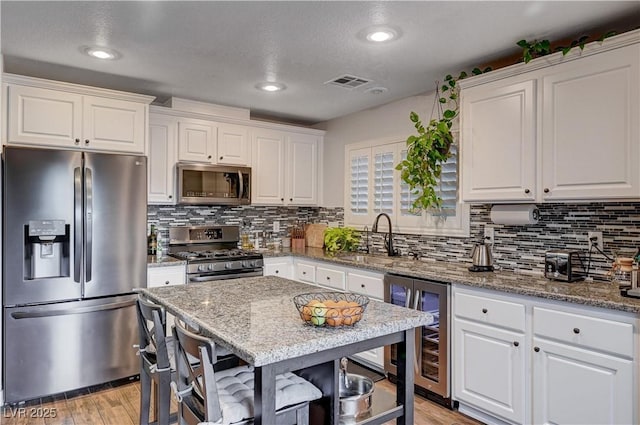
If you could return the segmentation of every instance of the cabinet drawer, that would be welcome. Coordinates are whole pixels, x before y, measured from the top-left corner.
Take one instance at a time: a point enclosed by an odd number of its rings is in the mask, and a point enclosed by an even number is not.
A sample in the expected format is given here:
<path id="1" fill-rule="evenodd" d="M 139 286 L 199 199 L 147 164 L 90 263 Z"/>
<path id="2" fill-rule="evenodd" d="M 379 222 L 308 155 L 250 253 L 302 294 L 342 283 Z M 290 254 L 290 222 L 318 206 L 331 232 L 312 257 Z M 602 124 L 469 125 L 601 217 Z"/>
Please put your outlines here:
<path id="1" fill-rule="evenodd" d="M 464 318 L 488 324 L 518 331 L 525 331 L 525 307 L 523 304 L 500 300 L 479 296 L 460 293 L 455 293 L 455 301 L 454 314 L 458 317 Z"/>
<path id="2" fill-rule="evenodd" d="M 381 276 L 377 277 L 364 275 L 348 272 L 347 290 L 381 300 L 384 298 L 384 290 L 383 277 Z"/>
<path id="3" fill-rule="evenodd" d="M 533 308 L 533 330 L 535 336 L 552 339 L 584 347 L 630 357 L 633 357 L 633 324 L 565 312 L 538 307 Z"/>
<path id="4" fill-rule="evenodd" d="M 312 283 L 316 284 L 316 269 L 314 265 L 306 263 L 301 263 L 297 263 L 295 268 L 296 270 L 296 279 L 300 281 Z"/>
<path id="5" fill-rule="evenodd" d="M 168 266 L 164 267 L 157 267 L 149 268 L 147 274 L 147 287 L 153 287 L 174 285 L 185 284 L 185 270 L 184 266 Z"/>
<path id="6" fill-rule="evenodd" d="M 343 290 L 345 289 L 345 272 L 340 270 L 329 269 L 321 267 L 317 267 L 316 272 L 316 282 L 320 285 L 327 286 L 338 289 Z"/>

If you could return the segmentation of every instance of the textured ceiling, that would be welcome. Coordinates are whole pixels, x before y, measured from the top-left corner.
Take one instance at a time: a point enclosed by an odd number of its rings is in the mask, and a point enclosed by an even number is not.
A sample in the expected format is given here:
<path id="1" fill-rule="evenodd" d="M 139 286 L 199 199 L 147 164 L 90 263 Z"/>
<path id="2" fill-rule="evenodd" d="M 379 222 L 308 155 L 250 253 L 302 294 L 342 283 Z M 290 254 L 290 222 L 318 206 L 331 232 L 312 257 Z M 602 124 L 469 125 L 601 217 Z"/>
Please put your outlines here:
<path id="1" fill-rule="evenodd" d="M 546 38 L 553 40 L 579 36 L 590 32 L 632 27 L 640 21 L 640 1 L 606 1 L 486 2 L 482 1 L 354 2 L 320 1 L 282 2 L 175 2 L 112 2 L 100 1 L 78 2 L 3 1 L 1 7 L 1 38 L 5 72 L 28 75 L 153 95 L 161 102 L 173 96 L 251 109 L 253 115 L 268 116 L 294 122 L 315 123 L 432 90 L 436 79 L 519 52 L 515 44 L 520 39 Z M 387 44 L 373 45 L 363 40 L 361 31 L 375 25 L 393 26 L 401 36 Z M 99 45 L 115 49 L 123 55 L 117 61 L 105 62 L 82 55 L 82 46 Z M 323 83 L 346 73 L 372 80 L 369 84 L 350 90 Z M 280 81 L 288 86 L 280 93 L 260 93 L 254 86 L 261 81 Z M 388 89 L 379 95 L 366 90 L 377 85 Z"/>

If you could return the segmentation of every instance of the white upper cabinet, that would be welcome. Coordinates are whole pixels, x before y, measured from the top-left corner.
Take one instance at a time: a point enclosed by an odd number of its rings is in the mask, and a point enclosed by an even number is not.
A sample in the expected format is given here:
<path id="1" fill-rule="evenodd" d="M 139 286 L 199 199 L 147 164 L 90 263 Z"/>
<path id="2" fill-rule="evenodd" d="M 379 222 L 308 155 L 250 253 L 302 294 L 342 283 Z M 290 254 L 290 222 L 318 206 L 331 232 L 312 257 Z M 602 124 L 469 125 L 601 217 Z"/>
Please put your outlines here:
<path id="1" fill-rule="evenodd" d="M 320 157 L 319 152 L 320 136 L 259 128 L 254 128 L 252 134 L 252 203 L 267 205 L 317 205 L 319 201 L 319 169 Z"/>
<path id="2" fill-rule="evenodd" d="M 217 163 L 228 165 L 240 165 L 244 166 L 249 164 L 249 141 L 248 132 L 249 130 L 247 126 L 224 123 L 219 123 L 217 133 Z"/>
<path id="3" fill-rule="evenodd" d="M 202 120 L 188 119 L 180 119 L 178 125 L 179 132 L 178 147 L 178 160 L 183 161 L 196 162 L 215 163 L 216 154 L 217 130 L 214 123 Z"/>
<path id="4" fill-rule="evenodd" d="M 543 200 L 597 198 L 635 198 L 640 197 L 640 89 L 640 44 L 556 66 L 553 74 L 542 76 L 542 153 Z"/>
<path id="5" fill-rule="evenodd" d="M 574 49 L 565 57 L 560 53 L 478 76 L 461 82 L 461 151 L 462 197 L 465 202 L 543 202 L 547 201 L 640 199 L 640 115 L 640 30 L 605 40 L 604 44 L 592 43 L 582 51 Z"/>
<path id="6" fill-rule="evenodd" d="M 152 97 L 125 93 L 17 76 L 5 76 L 8 113 L 6 143 L 47 147 L 76 148 L 101 151 L 145 154 L 145 144 L 148 110 Z"/>
<path id="7" fill-rule="evenodd" d="M 178 122 L 174 117 L 151 114 L 150 117 L 149 138 L 148 161 L 148 204 L 175 204 L 175 167 L 177 155 Z"/>
<path id="8" fill-rule="evenodd" d="M 535 131 L 535 80 L 516 81 L 511 80 L 470 88 L 463 93 L 462 115 L 462 196 L 465 201 L 505 200 L 512 201 L 531 201 L 535 200 L 536 156 Z"/>

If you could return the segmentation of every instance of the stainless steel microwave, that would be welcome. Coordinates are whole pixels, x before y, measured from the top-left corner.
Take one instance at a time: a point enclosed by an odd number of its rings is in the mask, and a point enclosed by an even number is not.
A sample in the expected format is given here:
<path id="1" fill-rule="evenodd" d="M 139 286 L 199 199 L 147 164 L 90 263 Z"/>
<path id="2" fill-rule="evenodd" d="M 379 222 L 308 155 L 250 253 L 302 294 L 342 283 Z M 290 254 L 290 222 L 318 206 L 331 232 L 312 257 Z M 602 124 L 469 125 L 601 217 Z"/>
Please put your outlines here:
<path id="1" fill-rule="evenodd" d="M 250 204 L 251 194 L 250 188 L 251 180 L 251 169 L 247 167 L 223 166 L 196 164 L 180 163 L 177 166 L 178 179 L 178 203 L 193 205 L 245 205 Z"/>

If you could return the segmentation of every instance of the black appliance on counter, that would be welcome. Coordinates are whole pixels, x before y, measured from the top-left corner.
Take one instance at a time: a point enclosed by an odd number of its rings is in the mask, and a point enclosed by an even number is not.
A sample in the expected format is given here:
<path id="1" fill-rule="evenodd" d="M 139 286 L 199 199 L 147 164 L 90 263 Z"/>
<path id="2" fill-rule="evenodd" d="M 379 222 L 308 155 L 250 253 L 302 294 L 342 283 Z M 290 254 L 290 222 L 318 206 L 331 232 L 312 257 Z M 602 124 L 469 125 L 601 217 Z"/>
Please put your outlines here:
<path id="1" fill-rule="evenodd" d="M 168 254 L 172 257 L 187 261 L 187 283 L 210 281 L 263 275 L 263 255 L 258 252 L 239 249 L 240 233 L 239 226 L 215 225 L 204 225 L 202 226 L 193 226 L 173 227 L 169 228 L 169 241 Z"/>
<path id="2" fill-rule="evenodd" d="M 390 274 L 386 274 L 384 278 L 385 294 L 385 301 L 398 305 L 431 313 L 435 321 L 430 325 L 416 329 L 415 380 L 415 386 L 416 392 L 447 407 L 452 408 L 450 381 L 450 341 L 449 334 L 450 322 L 449 318 L 451 285 L 432 281 Z M 385 346 L 385 371 L 389 373 L 392 380 L 397 373 L 396 345 Z"/>
<path id="3" fill-rule="evenodd" d="M 544 274 L 546 278 L 561 281 L 571 282 L 583 280 L 585 276 L 585 272 L 580 270 L 583 266 L 580 251 L 574 250 L 552 250 L 545 253 L 545 270 Z"/>

